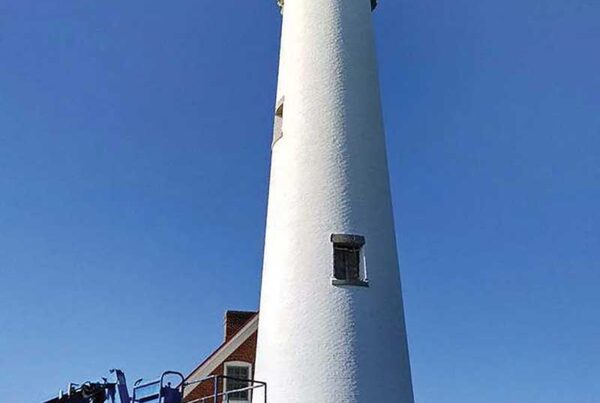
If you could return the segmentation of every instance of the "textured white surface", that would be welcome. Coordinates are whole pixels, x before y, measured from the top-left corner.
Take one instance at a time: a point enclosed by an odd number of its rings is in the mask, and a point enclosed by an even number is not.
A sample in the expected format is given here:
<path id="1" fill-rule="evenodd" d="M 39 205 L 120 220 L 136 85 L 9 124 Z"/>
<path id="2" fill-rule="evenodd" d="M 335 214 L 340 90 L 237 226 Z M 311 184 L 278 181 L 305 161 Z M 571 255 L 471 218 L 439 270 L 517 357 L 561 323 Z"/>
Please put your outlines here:
<path id="1" fill-rule="evenodd" d="M 283 136 L 273 147 L 255 379 L 268 381 L 270 403 L 364 403 L 385 402 L 413 403 L 413 398 L 398 267 L 375 52 L 370 0 L 286 0 L 283 19 L 281 64 L 277 99 L 285 96 Z M 370 288 L 332 286 L 332 232 L 365 235 L 366 243 L 364 250 Z M 255 395 L 254 403 L 262 402 L 260 395 Z"/>

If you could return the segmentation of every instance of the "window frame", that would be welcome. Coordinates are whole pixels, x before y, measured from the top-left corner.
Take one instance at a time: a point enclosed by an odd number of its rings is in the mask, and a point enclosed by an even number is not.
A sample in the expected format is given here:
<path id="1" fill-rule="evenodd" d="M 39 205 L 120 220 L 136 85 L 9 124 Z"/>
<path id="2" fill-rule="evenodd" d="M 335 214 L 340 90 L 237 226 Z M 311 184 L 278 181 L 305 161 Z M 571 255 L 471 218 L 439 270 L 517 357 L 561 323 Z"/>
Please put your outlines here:
<path id="1" fill-rule="evenodd" d="M 223 372 L 224 376 L 228 376 L 229 367 L 244 367 L 248 369 L 248 386 L 250 386 L 250 382 L 253 378 L 252 372 L 253 368 L 252 363 L 247 362 L 243 361 L 228 361 L 223 364 L 224 366 Z M 251 402 L 252 398 L 251 390 L 247 390 L 247 399 L 239 398 L 227 398 L 227 395 L 223 395 L 223 401 L 240 402 Z M 228 388 L 229 379 L 225 378 L 224 377 L 223 392 L 227 392 Z"/>
<path id="2" fill-rule="evenodd" d="M 273 138 L 271 147 L 274 147 L 277 142 L 283 137 L 283 118 L 284 112 L 285 96 L 282 96 L 276 103 L 274 118 Z"/>
<path id="3" fill-rule="evenodd" d="M 369 287 L 366 269 L 366 260 L 364 254 L 365 237 L 361 235 L 343 234 L 332 234 L 330 239 L 333 245 L 333 274 L 331 280 L 332 285 L 337 286 L 352 286 Z M 348 250 L 348 253 L 357 253 L 357 265 L 356 269 L 358 276 L 357 278 L 349 278 L 348 274 L 351 271 L 347 265 L 345 269 L 346 278 L 342 279 L 335 276 L 338 272 L 336 253 L 344 249 Z"/>

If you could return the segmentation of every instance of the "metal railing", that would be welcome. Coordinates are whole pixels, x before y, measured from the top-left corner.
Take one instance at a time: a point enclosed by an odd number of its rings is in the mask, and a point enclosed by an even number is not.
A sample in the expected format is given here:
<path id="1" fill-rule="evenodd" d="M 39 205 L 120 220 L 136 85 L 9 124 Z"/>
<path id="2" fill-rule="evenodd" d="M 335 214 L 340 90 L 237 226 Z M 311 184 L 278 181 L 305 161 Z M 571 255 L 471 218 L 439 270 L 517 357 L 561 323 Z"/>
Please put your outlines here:
<path id="1" fill-rule="evenodd" d="M 188 401 L 186 403 L 226 403 L 235 402 L 240 400 L 249 402 L 252 401 L 252 392 L 262 388 L 264 396 L 263 403 L 267 403 L 267 383 L 251 379 L 245 379 L 222 375 L 212 375 L 202 379 L 183 383 L 183 388 L 193 385 L 196 387 L 201 384 L 207 382 L 212 382 L 212 394 Z M 223 380 L 230 380 L 242 383 L 248 384 L 248 386 L 242 388 L 227 390 L 225 389 Z M 241 399 L 231 396 L 242 392 L 248 392 L 248 399 Z M 219 388 L 221 384 L 223 387 Z"/>
<path id="2" fill-rule="evenodd" d="M 131 403 L 174 403 L 181 402 L 183 397 L 184 377 L 181 373 L 173 371 L 164 371 L 160 378 L 148 381 L 140 379 L 135 382 L 133 387 L 132 394 Z M 172 387 L 170 382 L 165 383 L 167 377 L 171 377 L 173 376 L 179 378 L 179 387 Z"/>

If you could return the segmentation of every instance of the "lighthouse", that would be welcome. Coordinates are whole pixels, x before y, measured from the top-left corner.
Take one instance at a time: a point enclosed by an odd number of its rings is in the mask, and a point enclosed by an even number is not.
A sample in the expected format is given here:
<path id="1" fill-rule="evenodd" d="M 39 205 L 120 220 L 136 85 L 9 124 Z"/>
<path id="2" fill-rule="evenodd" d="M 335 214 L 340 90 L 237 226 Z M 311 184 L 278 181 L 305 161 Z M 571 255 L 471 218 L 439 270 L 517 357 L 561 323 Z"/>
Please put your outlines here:
<path id="1" fill-rule="evenodd" d="M 255 378 L 267 381 L 269 403 L 372 403 L 377 402 L 414 403 L 398 262 L 373 29 L 372 14 L 377 4 L 375 0 L 279 0 L 283 19 L 277 94 L 274 110 L 274 130 L 260 307 Z M 262 402 L 263 397 L 255 394 L 254 401 Z"/>

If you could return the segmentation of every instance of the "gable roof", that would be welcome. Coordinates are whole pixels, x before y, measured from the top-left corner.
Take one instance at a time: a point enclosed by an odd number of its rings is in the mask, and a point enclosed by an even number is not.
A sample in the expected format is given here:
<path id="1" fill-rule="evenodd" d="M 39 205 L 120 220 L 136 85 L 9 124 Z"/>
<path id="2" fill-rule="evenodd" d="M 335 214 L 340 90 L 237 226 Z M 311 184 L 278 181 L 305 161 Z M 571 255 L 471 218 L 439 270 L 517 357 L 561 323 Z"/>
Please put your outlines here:
<path id="1" fill-rule="evenodd" d="M 234 352 L 251 336 L 258 330 L 258 320 L 259 316 L 257 312 L 233 337 L 223 343 L 196 368 L 185 378 L 185 382 L 201 380 L 211 375 L 214 370 L 222 363 Z M 184 389 L 184 398 L 195 389 L 194 387 Z"/>

